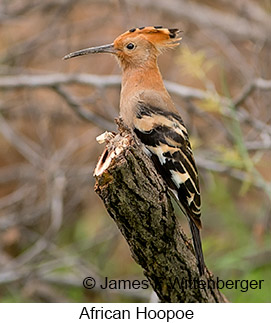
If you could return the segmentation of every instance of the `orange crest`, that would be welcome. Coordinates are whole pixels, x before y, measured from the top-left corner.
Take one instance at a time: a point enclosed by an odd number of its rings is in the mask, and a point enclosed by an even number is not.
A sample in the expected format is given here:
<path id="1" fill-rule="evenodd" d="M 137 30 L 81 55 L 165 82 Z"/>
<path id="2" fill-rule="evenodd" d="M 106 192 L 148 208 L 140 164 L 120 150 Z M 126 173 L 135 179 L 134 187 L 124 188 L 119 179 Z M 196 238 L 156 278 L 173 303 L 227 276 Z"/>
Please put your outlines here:
<path id="1" fill-rule="evenodd" d="M 116 44 L 124 42 L 126 38 L 132 39 L 133 38 L 141 37 L 145 39 L 151 43 L 160 51 L 165 50 L 163 49 L 173 48 L 179 45 L 182 38 L 179 37 L 180 29 L 168 29 L 161 26 L 150 26 L 148 27 L 143 27 L 130 29 L 130 30 L 117 37 L 114 43 Z"/>

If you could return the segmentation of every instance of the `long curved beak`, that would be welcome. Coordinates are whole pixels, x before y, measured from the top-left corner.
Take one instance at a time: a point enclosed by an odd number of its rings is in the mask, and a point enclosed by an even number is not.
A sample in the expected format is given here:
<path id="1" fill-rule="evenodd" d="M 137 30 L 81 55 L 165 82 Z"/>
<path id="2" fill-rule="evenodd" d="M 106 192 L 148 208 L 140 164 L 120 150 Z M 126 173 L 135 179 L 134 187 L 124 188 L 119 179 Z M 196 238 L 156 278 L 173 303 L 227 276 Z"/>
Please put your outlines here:
<path id="1" fill-rule="evenodd" d="M 114 47 L 114 43 L 110 44 L 109 44 L 101 46 L 88 48 L 84 49 L 74 52 L 68 54 L 63 57 L 63 60 L 66 60 L 75 57 L 89 54 L 98 53 L 105 53 L 116 54 L 116 50 Z"/>

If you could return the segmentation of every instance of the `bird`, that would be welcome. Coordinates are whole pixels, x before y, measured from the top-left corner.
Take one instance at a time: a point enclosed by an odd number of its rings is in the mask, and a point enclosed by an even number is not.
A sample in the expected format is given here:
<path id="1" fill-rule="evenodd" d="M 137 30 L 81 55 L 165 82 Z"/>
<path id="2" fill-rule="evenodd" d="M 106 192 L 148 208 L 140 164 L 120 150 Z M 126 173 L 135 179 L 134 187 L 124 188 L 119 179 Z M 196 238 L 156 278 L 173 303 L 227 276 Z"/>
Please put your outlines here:
<path id="1" fill-rule="evenodd" d="M 186 216 L 190 226 L 200 276 L 205 273 L 205 265 L 201 241 L 200 231 L 202 227 L 201 220 L 201 202 L 199 182 L 199 177 L 189 138 L 188 132 L 180 115 L 164 85 L 157 61 L 159 55 L 168 49 L 177 47 L 182 39 L 180 35 L 181 31 L 177 28 L 164 28 L 160 26 L 149 26 L 130 29 L 116 38 L 113 43 L 101 46 L 87 48 L 73 52 L 63 57 L 64 60 L 84 55 L 96 53 L 108 53 L 115 56 L 122 70 L 122 79 L 120 101 L 120 115 L 124 122 L 134 133 L 141 142 L 145 153 L 151 158 L 157 171 L 161 176 L 181 209 Z"/>

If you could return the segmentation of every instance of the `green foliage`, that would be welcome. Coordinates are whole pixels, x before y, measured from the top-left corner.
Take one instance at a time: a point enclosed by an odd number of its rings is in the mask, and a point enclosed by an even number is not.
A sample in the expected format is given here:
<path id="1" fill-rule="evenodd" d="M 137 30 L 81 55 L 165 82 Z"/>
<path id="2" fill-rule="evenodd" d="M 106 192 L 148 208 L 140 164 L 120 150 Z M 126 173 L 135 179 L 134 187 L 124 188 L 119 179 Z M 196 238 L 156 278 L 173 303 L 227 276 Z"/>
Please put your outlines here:
<path id="1" fill-rule="evenodd" d="M 213 177 L 212 186 L 204 193 L 203 200 L 203 213 L 207 218 L 208 227 L 204 229 L 213 233 L 205 236 L 203 246 L 205 253 L 207 265 L 211 268 L 215 275 L 224 280 L 264 280 L 262 289 L 250 289 L 246 292 L 243 292 L 239 289 L 228 289 L 224 288 L 223 293 L 228 297 L 231 302 L 271 302 L 270 289 L 270 280 L 271 264 L 267 261 L 264 265 L 260 262 L 257 262 L 258 255 L 268 250 L 270 245 L 270 237 L 266 231 L 263 241 L 260 245 L 253 233 L 253 228 L 246 221 L 246 214 L 242 214 L 236 204 L 236 198 L 241 199 L 237 189 L 232 190 L 233 184 L 217 175 Z M 247 202 L 253 205 L 254 200 Z"/>
<path id="2" fill-rule="evenodd" d="M 177 60 L 177 62 L 181 68 L 184 74 L 201 81 L 205 81 L 207 77 L 207 73 L 214 67 L 216 63 L 215 60 L 211 60 L 206 58 L 206 54 L 204 50 L 200 50 L 193 52 L 188 46 L 184 45 L 183 45 L 180 50 L 180 54 Z"/>

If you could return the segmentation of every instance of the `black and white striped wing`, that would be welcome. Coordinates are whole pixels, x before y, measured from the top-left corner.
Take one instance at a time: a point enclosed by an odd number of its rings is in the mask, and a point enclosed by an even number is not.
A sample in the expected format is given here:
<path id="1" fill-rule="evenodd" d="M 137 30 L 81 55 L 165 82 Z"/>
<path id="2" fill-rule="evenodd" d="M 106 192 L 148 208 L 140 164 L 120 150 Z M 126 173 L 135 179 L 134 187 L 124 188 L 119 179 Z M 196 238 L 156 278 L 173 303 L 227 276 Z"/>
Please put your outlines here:
<path id="1" fill-rule="evenodd" d="M 158 171 L 169 187 L 174 193 L 188 217 L 196 224 L 197 228 L 201 228 L 200 213 L 200 197 L 198 173 L 196 167 L 189 140 L 187 131 L 180 116 L 174 113 L 166 111 L 153 107 L 147 106 L 140 102 L 137 113 L 133 120 L 134 126 L 134 131 L 146 148 L 146 152 L 150 155 Z"/>

